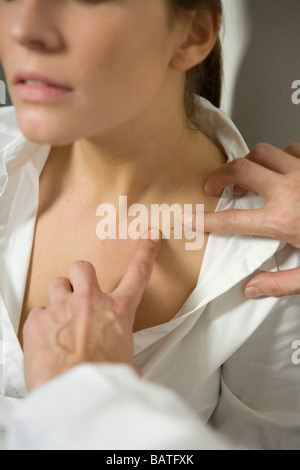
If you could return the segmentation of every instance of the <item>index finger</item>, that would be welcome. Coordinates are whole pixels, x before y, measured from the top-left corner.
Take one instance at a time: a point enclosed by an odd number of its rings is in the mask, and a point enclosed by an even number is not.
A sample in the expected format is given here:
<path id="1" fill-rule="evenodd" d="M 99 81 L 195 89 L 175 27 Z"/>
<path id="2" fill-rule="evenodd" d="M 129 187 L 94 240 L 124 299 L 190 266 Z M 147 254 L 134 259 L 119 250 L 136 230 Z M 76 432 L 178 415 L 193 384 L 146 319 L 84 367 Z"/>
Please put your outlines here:
<path id="1" fill-rule="evenodd" d="M 129 265 L 125 274 L 118 287 L 114 292 L 114 296 L 124 299 L 126 299 L 126 310 L 127 310 L 135 314 L 143 294 L 152 274 L 153 267 L 161 246 L 161 233 L 155 230 L 157 239 L 142 239 L 139 245 L 139 247 L 133 259 Z"/>
<path id="2" fill-rule="evenodd" d="M 280 232 L 277 233 L 275 226 L 268 224 L 266 211 L 263 207 L 262 209 L 246 210 L 231 209 L 214 213 L 205 212 L 204 226 L 205 224 L 205 232 L 208 233 L 214 232 L 221 233 L 237 233 L 245 235 L 250 235 L 263 236 L 273 238 L 280 238 Z"/>
<path id="3" fill-rule="evenodd" d="M 267 143 L 261 143 L 254 147 L 251 151 L 245 158 L 248 160 L 258 164 L 263 167 L 283 175 L 296 172 L 299 172 L 300 164 L 299 160 L 300 156 L 300 144 L 295 143 L 290 145 L 283 150 L 282 150 Z"/>

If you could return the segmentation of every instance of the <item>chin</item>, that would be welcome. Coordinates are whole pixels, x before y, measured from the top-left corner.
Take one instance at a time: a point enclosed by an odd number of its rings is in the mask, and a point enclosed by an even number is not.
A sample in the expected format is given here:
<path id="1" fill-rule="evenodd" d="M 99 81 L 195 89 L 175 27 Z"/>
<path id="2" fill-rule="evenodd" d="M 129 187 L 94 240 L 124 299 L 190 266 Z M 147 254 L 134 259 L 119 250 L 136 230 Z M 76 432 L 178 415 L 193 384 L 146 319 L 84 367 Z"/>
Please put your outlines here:
<path id="1" fill-rule="evenodd" d="M 33 142 L 58 146 L 62 146 L 71 144 L 76 140 L 71 130 L 66 129 L 64 123 L 69 122 L 67 118 L 61 119 L 55 110 L 46 111 L 38 109 L 22 109 L 16 106 L 17 121 L 22 134 L 29 140 Z"/>

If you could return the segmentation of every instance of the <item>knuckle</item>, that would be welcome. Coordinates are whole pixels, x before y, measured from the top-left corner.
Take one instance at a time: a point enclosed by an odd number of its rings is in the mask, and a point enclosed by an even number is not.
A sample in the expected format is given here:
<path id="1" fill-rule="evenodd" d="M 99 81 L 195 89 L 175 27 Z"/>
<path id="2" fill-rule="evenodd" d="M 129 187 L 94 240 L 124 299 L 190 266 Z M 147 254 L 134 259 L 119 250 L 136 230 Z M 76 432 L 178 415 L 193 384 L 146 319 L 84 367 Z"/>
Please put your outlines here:
<path id="1" fill-rule="evenodd" d="M 247 167 L 248 169 L 249 162 L 244 158 L 238 158 L 233 161 L 231 165 L 231 171 L 238 174 L 239 173 L 244 172 Z"/>
<path id="2" fill-rule="evenodd" d="M 151 274 L 151 264 L 146 260 L 138 260 L 131 264 L 131 269 L 133 272 L 137 272 L 143 275 L 143 276 L 147 276 Z"/>
<path id="3" fill-rule="evenodd" d="M 225 211 L 223 215 L 222 216 L 222 225 L 227 229 L 234 227 L 237 223 L 237 220 L 236 215 L 234 212 L 230 211 Z"/>
<path id="4" fill-rule="evenodd" d="M 276 279 L 275 277 L 270 277 L 267 283 L 266 289 L 269 295 L 276 298 L 284 297 L 286 294 L 283 288 L 280 284 Z"/>
<path id="5" fill-rule="evenodd" d="M 131 309 L 131 303 L 132 303 L 130 295 L 126 295 L 122 294 L 124 295 L 119 295 L 117 299 L 116 300 L 116 308 L 117 312 L 121 315 L 126 315 Z M 116 313 L 112 314 L 114 318 L 115 320 L 115 314 Z"/>
<path id="6" fill-rule="evenodd" d="M 285 152 L 290 154 L 292 155 L 299 156 L 300 152 L 300 142 L 293 142 L 293 143 L 288 145 L 284 150 Z"/>
<path id="7" fill-rule="evenodd" d="M 270 144 L 266 142 L 261 142 L 255 146 L 251 152 L 254 158 L 259 160 L 262 158 L 272 150 L 275 148 Z"/>
<path id="8" fill-rule="evenodd" d="M 276 209 L 284 219 L 284 223 L 288 222 L 293 224 L 300 219 L 299 212 L 300 185 L 300 180 L 298 175 L 298 177 L 287 177 L 283 178 L 277 188 L 276 198 L 274 196 L 274 203 L 276 200 Z M 286 221 L 287 215 L 292 219 Z"/>
<path id="9" fill-rule="evenodd" d="M 295 196 L 299 198 L 300 190 L 300 183 L 298 174 L 296 178 L 287 178 L 282 185 L 282 190 L 283 196 L 286 196 L 290 198 L 292 197 L 294 199 Z"/>
<path id="10" fill-rule="evenodd" d="M 95 296 L 90 293 L 87 291 L 81 293 L 76 295 L 76 301 L 75 308 L 82 313 L 87 313 L 91 311 L 94 307 L 95 301 Z"/>
<path id="11" fill-rule="evenodd" d="M 273 237 L 277 238 L 298 247 L 300 242 L 299 240 L 300 226 L 299 216 L 294 214 L 287 208 L 281 208 L 283 209 L 274 211 L 267 215 L 265 222 L 265 225 L 272 230 Z"/>
<path id="12" fill-rule="evenodd" d="M 282 210 L 274 212 L 269 213 L 266 217 L 265 221 L 265 225 L 271 229 L 274 233 L 274 235 L 281 238 L 286 234 L 286 232 L 287 228 L 290 232 L 289 226 L 290 227 L 291 220 L 290 215 L 286 210 L 282 209 Z"/>
<path id="13" fill-rule="evenodd" d="M 50 289 L 56 286 L 57 285 L 62 283 L 65 282 L 66 278 L 62 276 L 61 277 L 57 277 L 53 279 L 49 282 L 49 289 Z"/>

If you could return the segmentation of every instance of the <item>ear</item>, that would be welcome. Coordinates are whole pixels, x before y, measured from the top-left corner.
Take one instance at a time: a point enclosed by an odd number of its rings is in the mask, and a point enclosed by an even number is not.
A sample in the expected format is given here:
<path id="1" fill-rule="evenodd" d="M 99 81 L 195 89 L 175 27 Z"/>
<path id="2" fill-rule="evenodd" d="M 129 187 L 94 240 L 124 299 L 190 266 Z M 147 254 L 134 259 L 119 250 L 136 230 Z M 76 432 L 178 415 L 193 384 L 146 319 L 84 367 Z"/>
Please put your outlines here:
<path id="1" fill-rule="evenodd" d="M 221 26 L 222 14 L 218 12 L 204 9 L 191 12 L 187 21 L 184 36 L 174 53 L 170 66 L 174 71 L 187 71 L 205 60 L 213 49 L 216 43 Z"/>

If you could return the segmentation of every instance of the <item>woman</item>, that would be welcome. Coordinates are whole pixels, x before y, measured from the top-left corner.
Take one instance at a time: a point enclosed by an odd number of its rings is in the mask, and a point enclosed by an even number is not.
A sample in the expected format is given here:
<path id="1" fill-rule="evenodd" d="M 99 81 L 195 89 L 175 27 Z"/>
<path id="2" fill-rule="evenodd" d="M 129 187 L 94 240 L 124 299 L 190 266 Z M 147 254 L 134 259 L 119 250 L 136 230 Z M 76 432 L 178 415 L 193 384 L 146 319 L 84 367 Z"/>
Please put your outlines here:
<path id="1" fill-rule="evenodd" d="M 150 208 L 151 204 L 195 204 L 201 201 L 209 211 L 238 207 L 255 207 L 262 202 L 251 194 L 242 202 L 236 201 L 228 189 L 220 199 L 206 196 L 201 188 L 210 173 L 227 160 L 247 155 L 248 149 L 230 120 L 205 100 L 194 100 L 195 91 L 218 105 L 220 68 L 218 35 L 221 19 L 220 1 L 114 0 L 101 2 L 20 0 L 0 3 L 0 51 L 22 136 L 18 130 L 11 110 L 3 111 L 1 133 L 3 151 L 1 157 L 1 288 L 3 397 L 21 397 L 25 392 L 22 371 L 22 355 L 15 332 L 22 343 L 22 328 L 30 310 L 38 305 L 47 305 L 47 288 L 50 280 L 59 275 L 67 276 L 69 265 L 81 258 L 94 264 L 102 291 L 111 292 L 118 285 L 135 250 L 137 241 L 130 239 L 100 241 L 96 236 L 97 208 L 102 204 L 110 204 L 117 208 L 119 195 L 127 195 L 128 205 L 138 203 Z M 265 299 L 259 303 L 242 298 L 241 286 L 256 270 L 271 270 L 288 263 L 299 263 L 299 254 L 286 248 L 274 256 L 279 247 L 279 242 L 232 236 L 213 236 L 205 239 L 203 249 L 195 253 L 185 250 L 185 240 L 164 240 L 151 280 L 138 309 L 135 324 L 135 358 L 145 377 L 172 387 L 205 419 L 224 431 L 239 443 L 247 442 L 252 428 L 250 446 L 262 448 L 295 447 L 299 430 L 299 379 L 291 360 L 291 348 L 300 318 L 294 300 Z M 9 401 L 3 398 L 5 408 Z"/>

